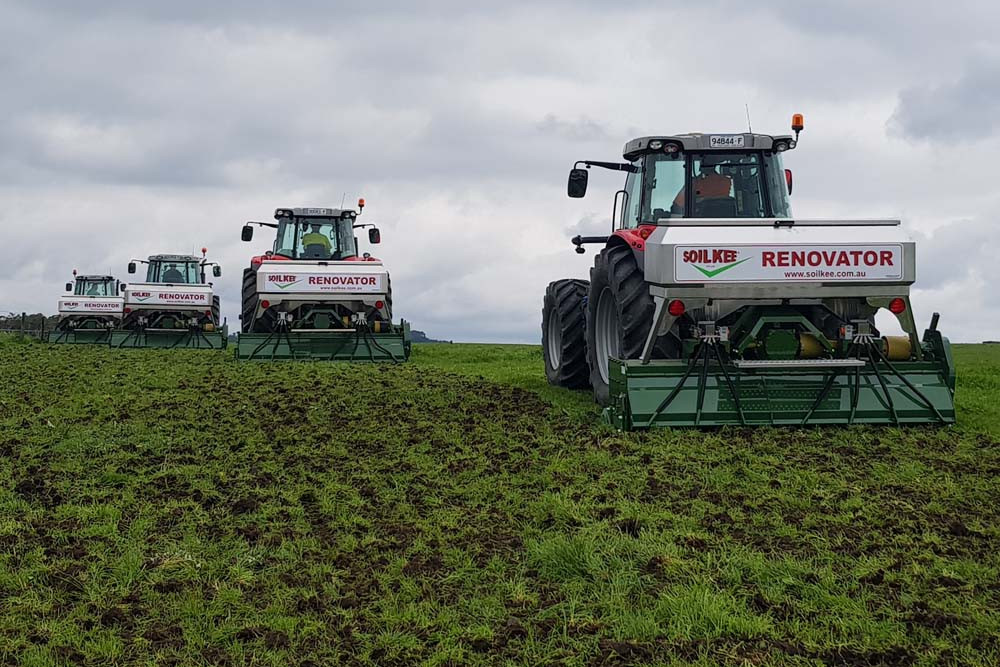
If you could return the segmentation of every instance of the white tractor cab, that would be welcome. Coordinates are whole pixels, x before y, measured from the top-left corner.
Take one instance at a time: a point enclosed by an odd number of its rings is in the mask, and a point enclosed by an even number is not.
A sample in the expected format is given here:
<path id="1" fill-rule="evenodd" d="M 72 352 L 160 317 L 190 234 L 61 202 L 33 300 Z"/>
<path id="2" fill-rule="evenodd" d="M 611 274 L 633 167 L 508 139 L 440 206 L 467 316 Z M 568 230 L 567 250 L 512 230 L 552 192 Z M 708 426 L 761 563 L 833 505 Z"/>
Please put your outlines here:
<path id="1" fill-rule="evenodd" d="M 111 275 L 78 275 L 74 268 L 74 280 L 65 284 L 66 295 L 58 300 L 58 321 L 54 332 L 49 335 L 49 342 L 68 342 L 85 343 L 106 342 L 110 331 L 118 326 L 122 321 L 124 300 L 120 294 L 121 284 Z"/>
<path id="2" fill-rule="evenodd" d="M 132 260 L 128 265 L 128 274 L 135 274 L 139 263 L 147 265 L 145 282 L 132 282 L 124 286 L 124 314 L 122 328 L 134 334 L 123 338 L 123 342 L 136 346 L 145 346 L 148 334 L 161 334 L 168 342 L 167 347 L 183 346 L 202 347 L 208 342 L 210 347 L 225 347 L 225 340 L 216 340 L 217 335 L 206 337 L 205 334 L 217 334 L 221 327 L 219 297 L 213 294 L 213 284 L 208 280 L 207 271 L 209 266 L 213 277 L 221 277 L 221 266 L 204 258 L 208 250 L 202 247 L 202 256 L 173 254 L 152 255 L 146 260 Z M 148 345 L 155 347 L 163 346 L 152 342 L 150 337 Z M 178 338 L 177 333 L 186 334 Z"/>

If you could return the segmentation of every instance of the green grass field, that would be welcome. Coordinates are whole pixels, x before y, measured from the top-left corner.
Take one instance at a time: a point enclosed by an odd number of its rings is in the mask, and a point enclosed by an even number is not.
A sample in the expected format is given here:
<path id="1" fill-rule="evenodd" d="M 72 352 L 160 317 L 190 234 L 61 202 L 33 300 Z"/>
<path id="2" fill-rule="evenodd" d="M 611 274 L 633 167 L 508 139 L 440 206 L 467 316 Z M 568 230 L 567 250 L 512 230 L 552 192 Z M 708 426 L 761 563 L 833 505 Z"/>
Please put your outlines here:
<path id="1" fill-rule="evenodd" d="M 602 426 L 589 396 L 547 386 L 539 348 L 530 346 L 417 345 L 412 362 L 401 366 L 237 363 L 223 353 L 60 347 L 0 341 L 0 663 L 24 665 L 90 664 L 235 665 L 416 664 L 995 665 L 1000 656 L 1000 346 L 964 346 L 957 349 L 959 426 L 948 428 L 720 429 L 618 434 Z"/>

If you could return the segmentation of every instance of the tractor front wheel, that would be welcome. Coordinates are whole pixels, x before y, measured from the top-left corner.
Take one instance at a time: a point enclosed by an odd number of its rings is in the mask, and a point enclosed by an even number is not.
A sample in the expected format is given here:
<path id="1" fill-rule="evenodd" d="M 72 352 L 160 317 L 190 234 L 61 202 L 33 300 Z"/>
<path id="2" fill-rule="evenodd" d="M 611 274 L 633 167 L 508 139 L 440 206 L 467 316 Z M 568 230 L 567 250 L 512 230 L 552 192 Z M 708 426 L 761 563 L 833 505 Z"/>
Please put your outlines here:
<path id="1" fill-rule="evenodd" d="M 552 282 L 548 285 L 543 302 L 542 325 L 542 343 L 546 374 L 549 384 L 569 388 L 581 388 L 589 385 L 589 373 L 586 356 L 585 325 L 584 306 L 589 285 L 586 280 L 565 279 Z"/>

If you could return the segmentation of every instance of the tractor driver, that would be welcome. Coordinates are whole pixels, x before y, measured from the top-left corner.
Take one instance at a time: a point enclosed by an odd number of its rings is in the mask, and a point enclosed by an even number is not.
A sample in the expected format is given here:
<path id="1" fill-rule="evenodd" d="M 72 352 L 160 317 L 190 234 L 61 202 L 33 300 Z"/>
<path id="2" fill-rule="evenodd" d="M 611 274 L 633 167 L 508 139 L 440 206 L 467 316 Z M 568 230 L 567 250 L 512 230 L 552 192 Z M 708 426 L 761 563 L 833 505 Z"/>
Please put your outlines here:
<path id="1" fill-rule="evenodd" d="M 304 250 L 311 246 L 321 245 L 324 253 L 328 256 L 332 253 L 332 246 L 329 238 L 320 232 L 320 225 L 315 223 L 310 225 L 310 232 L 304 234 L 301 241 Z"/>
<path id="2" fill-rule="evenodd" d="M 699 167 L 699 175 L 692 182 L 696 201 L 707 199 L 722 199 L 731 197 L 732 181 L 730 177 L 720 174 L 716 170 L 716 166 L 720 163 L 717 157 L 707 154 L 702 157 Z M 685 202 L 685 191 L 682 186 L 673 203 L 672 212 L 683 214 Z"/>
<path id="3" fill-rule="evenodd" d="M 99 284 L 95 282 L 91 282 L 87 289 L 86 295 L 95 296 L 99 294 Z"/>
<path id="4" fill-rule="evenodd" d="M 181 272 L 177 268 L 176 264 L 169 264 L 167 269 L 163 274 L 163 281 L 169 283 L 180 283 L 184 282 L 184 278 Z"/>

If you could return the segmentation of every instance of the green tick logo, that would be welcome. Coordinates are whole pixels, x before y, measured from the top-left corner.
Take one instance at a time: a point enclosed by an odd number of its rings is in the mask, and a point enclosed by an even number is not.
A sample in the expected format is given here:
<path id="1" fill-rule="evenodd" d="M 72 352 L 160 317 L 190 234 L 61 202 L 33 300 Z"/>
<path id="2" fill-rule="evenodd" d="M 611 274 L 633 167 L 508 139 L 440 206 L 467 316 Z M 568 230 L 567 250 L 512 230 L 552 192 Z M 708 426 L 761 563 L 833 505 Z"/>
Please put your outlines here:
<path id="1" fill-rule="evenodd" d="M 302 280 L 294 275 L 273 275 L 268 277 L 269 283 L 270 283 L 276 286 L 280 289 L 286 289 L 296 284 Z"/>
<path id="2" fill-rule="evenodd" d="M 752 258 L 748 257 L 746 258 L 711 270 L 700 266 L 692 265 L 696 269 L 704 275 L 709 278 L 715 277 L 724 272 L 747 261 Z"/>

